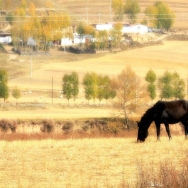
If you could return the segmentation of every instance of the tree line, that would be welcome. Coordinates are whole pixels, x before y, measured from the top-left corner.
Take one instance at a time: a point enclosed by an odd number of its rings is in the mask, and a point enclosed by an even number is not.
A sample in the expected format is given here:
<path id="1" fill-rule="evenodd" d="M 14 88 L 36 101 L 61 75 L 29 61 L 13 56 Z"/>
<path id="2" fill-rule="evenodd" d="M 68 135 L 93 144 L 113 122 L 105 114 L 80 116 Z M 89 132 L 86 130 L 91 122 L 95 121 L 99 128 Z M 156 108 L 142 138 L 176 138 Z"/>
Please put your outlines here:
<path id="1" fill-rule="evenodd" d="M 100 104 L 102 100 L 114 99 L 118 97 L 119 103 L 123 104 L 128 103 L 132 105 L 137 100 L 138 105 L 138 98 L 143 98 L 143 96 L 148 96 L 152 100 L 156 99 L 157 97 L 161 99 L 183 99 L 186 93 L 185 88 L 186 85 L 184 80 L 180 76 L 177 72 L 172 73 L 168 71 L 165 71 L 162 76 L 158 77 L 152 69 L 147 72 L 145 78 L 145 83 L 143 84 L 140 79 L 130 67 L 126 67 L 128 68 L 123 69 L 120 74 L 113 78 L 111 78 L 107 75 L 98 74 L 94 72 L 86 73 L 81 81 L 80 81 L 78 73 L 74 72 L 69 74 L 65 74 L 62 78 L 62 91 L 64 98 L 66 98 L 68 102 L 72 99 L 75 101 L 77 100 L 80 89 L 80 83 L 82 84 L 85 96 L 85 98 L 88 102 L 92 99 L 94 104 L 97 98 Z M 8 75 L 6 70 L 0 69 L 0 98 L 3 98 L 5 102 L 9 96 Z M 21 93 L 18 87 L 14 87 L 11 91 L 12 91 L 12 96 L 17 99 L 21 97 Z M 134 108 L 133 106 L 130 108 Z"/>
<path id="2" fill-rule="evenodd" d="M 142 21 L 143 24 L 146 24 L 153 28 L 169 30 L 172 26 L 174 22 L 175 16 L 175 14 L 174 13 L 166 3 L 162 1 L 157 1 L 153 3 L 155 4 L 146 7 L 145 12 L 144 10 L 145 15 L 144 19 Z M 126 15 L 129 20 L 130 23 L 135 23 L 137 18 L 137 16 L 141 11 L 140 6 L 138 0 L 125 0 L 127 1 L 121 0 L 112 0 L 112 7 L 114 14 L 114 19 L 117 20 L 123 20 L 124 13 Z"/>
<path id="3" fill-rule="evenodd" d="M 83 86 L 85 94 L 85 98 L 88 102 L 91 100 L 93 100 L 94 104 L 96 99 L 100 100 L 99 101 L 99 102 L 104 99 L 107 101 L 109 98 L 113 98 L 116 96 L 115 91 L 111 86 L 111 80 L 109 76 L 105 76 L 94 73 L 96 72 L 92 72 L 90 73 L 86 73 L 82 81 Z M 72 74 L 65 74 L 62 79 L 62 92 L 64 96 L 68 101 L 68 103 L 71 98 L 75 101 L 78 96 L 79 92 L 79 78 L 77 73 L 75 72 L 70 73 Z"/>
<path id="4" fill-rule="evenodd" d="M 85 74 L 81 82 L 80 81 L 77 73 L 73 72 L 69 74 L 65 74 L 62 78 L 62 93 L 65 99 L 67 99 L 69 106 L 69 102 L 72 98 L 75 102 L 78 97 L 80 89 L 80 83 L 81 83 L 84 91 L 85 98 L 89 103 L 92 99 L 94 105 L 97 99 L 100 105 L 101 100 L 106 100 L 112 99 L 111 102 L 116 116 L 123 116 L 127 122 L 129 119 L 129 115 L 138 111 L 149 102 L 149 97 L 152 101 L 157 98 L 157 94 L 160 99 L 183 99 L 185 96 L 185 84 L 184 80 L 180 78 L 178 72 L 172 73 L 165 71 L 163 75 L 157 78 L 157 76 L 153 70 L 149 70 L 146 74 L 145 79 L 146 82 L 143 82 L 135 73 L 130 67 L 126 67 L 128 68 L 123 69 L 120 74 L 113 78 L 108 77 L 110 76 L 98 74 L 94 72 L 88 73 Z M 6 70 L 0 70 L 0 98 L 3 98 L 5 102 L 8 99 L 9 95 L 8 78 Z M 12 90 L 12 95 L 15 99 L 19 99 L 21 96 L 21 91 L 15 86 Z M 125 123 L 128 125 L 128 122 Z"/>
<path id="5" fill-rule="evenodd" d="M 88 102 L 92 99 L 95 104 L 95 100 L 98 99 L 99 103 L 103 100 L 114 99 L 111 102 L 115 110 L 114 113 L 118 116 L 123 116 L 127 122 L 130 114 L 140 111 L 138 110 L 147 103 L 149 98 L 153 101 L 157 96 L 161 99 L 183 99 L 185 96 L 185 84 L 184 80 L 180 78 L 179 74 L 176 72 L 172 73 L 165 71 L 163 75 L 157 78 L 156 74 L 153 70 L 149 70 L 146 74 L 145 79 L 145 83 L 140 79 L 130 67 L 126 67 L 128 68 L 123 69 L 120 74 L 113 78 L 95 73 L 96 72 L 86 73 L 84 76 L 82 82 L 85 94 L 85 98 Z M 64 97 L 69 101 L 72 97 L 75 101 L 78 96 L 79 90 L 79 78 L 77 72 L 73 72 L 70 74 L 65 74 L 62 79 L 62 90 Z"/>
<path id="6" fill-rule="evenodd" d="M 149 93 L 150 98 L 153 100 L 157 97 L 156 90 L 157 86 L 159 90 L 159 98 L 162 99 L 172 99 L 170 98 L 179 99 L 183 99 L 185 96 L 185 87 L 186 85 L 184 80 L 180 78 L 179 74 L 177 72 L 171 73 L 169 71 L 165 71 L 163 75 L 157 79 L 156 73 L 152 70 L 149 70 L 146 75 L 145 79 L 148 84 L 147 86 L 147 90 Z"/>

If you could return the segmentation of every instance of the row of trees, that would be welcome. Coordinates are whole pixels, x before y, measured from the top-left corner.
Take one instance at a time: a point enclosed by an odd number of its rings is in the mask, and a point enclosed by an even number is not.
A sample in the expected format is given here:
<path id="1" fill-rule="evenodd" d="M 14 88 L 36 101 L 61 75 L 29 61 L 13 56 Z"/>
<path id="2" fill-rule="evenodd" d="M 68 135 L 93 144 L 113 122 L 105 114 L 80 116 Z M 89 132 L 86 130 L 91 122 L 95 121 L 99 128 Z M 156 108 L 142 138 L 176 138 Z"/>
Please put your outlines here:
<path id="1" fill-rule="evenodd" d="M 152 27 L 160 29 L 164 29 L 168 30 L 172 27 L 174 20 L 175 16 L 173 12 L 169 7 L 167 4 L 162 1 L 156 1 L 153 5 L 146 7 L 145 12 L 146 17 L 143 21 L 146 25 L 148 21 L 148 24 Z M 130 23 L 135 23 L 137 18 L 137 16 L 140 12 L 140 10 L 141 10 L 139 5 L 138 0 L 126 0 L 126 2 L 123 1 L 125 0 L 112 0 L 112 6 L 114 13 L 115 17 L 113 18 L 116 20 L 121 20 L 123 19 L 123 15 L 126 14 L 128 19 L 129 19 Z"/>
<path id="2" fill-rule="evenodd" d="M 159 90 L 159 96 L 162 100 L 164 98 L 168 99 L 172 98 L 179 99 L 183 99 L 185 96 L 185 84 L 184 80 L 180 78 L 179 74 L 177 72 L 173 73 L 171 73 L 167 71 L 160 77 L 159 77 L 157 81 L 157 77 L 154 71 L 153 70 L 149 70 L 146 75 L 145 79 L 148 83 L 147 89 L 149 93 L 150 98 L 153 100 L 157 97 L 156 90 L 157 86 Z"/>
<path id="3" fill-rule="evenodd" d="M 171 73 L 167 71 L 160 77 L 158 78 L 153 70 L 148 71 L 145 77 L 147 84 L 142 81 L 135 73 L 131 68 L 127 67 L 127 68 L 122 70 L 120 74 L 117 77 L 111 78 L 108 76 L 104 76 L 93 72 L 85 74 L 82 81 L 82 85 L 84 90 L 85 98 L 88 102 L 92 99 L 95 104 L 95 100 L 98 99 L 99 103 L 103 100 L 113 99 L 112 103 L 114 107 L 116 115 L 123 116 L 127 120 L 130 113 L 137 112 L 144 104 L 148 102 L 149 96 L 153 101 L 159 92 L 160 99 L 169 99 L 173 98 L 178 99 L 183 99 L 185 95 L 185 82 L 180 77 L 178 73 Z M 75 71 L 70 74 L 65 74 L 62 79 L 62 91 L 64 96 L 68 101 L 73 98 L 74 102 L 78 97 L 79 91 L 79 76 Z M 0 98 L 4 98 L 4 102 L 9 96 L 8 79 L 6 70 L 0 70 Z M 12 96 L 17 99 L 21 96 L 19 88 L 14 88 L 12 91 Z M 158 93 L 156 88 L 158 88 Z"/>
<path id="4" fill-rule="evenodd" d="M 179 99 L 183 99 L 185 96 L 185 87 L 186 85 L 183 79 L 182 80 L 177 72 L 172 73 L 165 71 L 163 75 L 157 78 L 156 73 L 152 70 L 148 71 L 145 77 L 146 85 L 141 84 L 140 78 L 135 74 L 133 70 L 128 67 L 121 72 L 118 76 L 114 78 L 110 78 L 109 76 L 97 74 L 94 72 L 86 73 L 83 78 L 82 83 L 85 94 L 85 98 L 88 102 L 92 99 L 94 103 L 97 98 L 101 102 L 104 98 L 106 101 L 111 98 L 118 98 L 120 104 L 122 104 L 126 101 L 129 105 L 133 105 L 135 102 L 138 103 L 137 99 L 147 95 L 153 100 L 157 97 L 158 92 L 160 99 L 172 99 L 170 98 Z M 62 91 L 64 96 L 67 100 L 74 99 L 74 101 L 78 98 L 79 90 L 79 76 L 75 71 L 70 74 L 65 74 L 62 79 Z M 8 99 L 9 95 L 8 80 L 8 75 L 6 70 L 0 69 L 0 98 L 3 98 L 4 100 Z M 20 98 L 20 90 L 16 87 L 12 90 L 12 94 L 14 98 Z M 136 108 L 132 106 L 131 108 Z M 118 103 L 115 105 L 118 106 Z"/>
<path id="5" fill-rule="evenodd" d="M 112 98 L 116 97 L 115 96 L 115 92 L 111 87 L 110 83 L 111 83 L 109 76 L 107 76 L 97 75 L 96 73 L 92 72 L 93 73 L 88 73 L 84 76 L 83 81 L 82 83 L 85 91 L 85 97 L 88 101 L 88 104 L 91 99 L 95 102 L 96 98 L 97 100 L 98 98 L 99 102 L 103 99 L 109 100 L 107 99 Z M 75 72 L 70 73 L 72 74 L 65 74 L 62 79 L 62 90 L 63 94 L 68 101 L 72 98 L 74 99 L 74 102 L 78 96 L 79 92 L 79 81 L 78 74 Z"/>
<path id="6" fill-rule="evenodd" d="M 180 77 L 178 73 L 171 73 L 167 71 L 160 77 L 158 78 L 153 70 L 149 70 L 146 75 L 145 78 L 146 83 L 143 83 L 139 77 L 135 73 L 131 68 L 127 67 L 127 68 L 122 70 L 120 74 L 116 77 L 111 79 L 107 76 L 99 75 L 93 72 L 91 73 L 86 73 L 82 81 L 83 86 L 85 94 L 85 99 L 95 101 L 97 98 L 100 101 L 104 99 L 107 100 L 111 98 L 113 99 L 112 102 L 116 110 L 116 114 L 123 115 L 127 120 L 129 114 L 137 111 L 144 104 L 148 102 L 149 96 L 153 101 L 159 93 L 160 99 L 172 99 L 170 98 L 179 99 L 183 99 L 185 96 L 185 82 Z M 62 89 L 64 97 L 69 101 L 72 97 L 75 101 L 78 96 L 79 90 L 79 80 L 78 75 L 75 71 L 70 74 L 63 75 L 62 84 Z M 158 87 L 158 92 L 156 91 Z"/>

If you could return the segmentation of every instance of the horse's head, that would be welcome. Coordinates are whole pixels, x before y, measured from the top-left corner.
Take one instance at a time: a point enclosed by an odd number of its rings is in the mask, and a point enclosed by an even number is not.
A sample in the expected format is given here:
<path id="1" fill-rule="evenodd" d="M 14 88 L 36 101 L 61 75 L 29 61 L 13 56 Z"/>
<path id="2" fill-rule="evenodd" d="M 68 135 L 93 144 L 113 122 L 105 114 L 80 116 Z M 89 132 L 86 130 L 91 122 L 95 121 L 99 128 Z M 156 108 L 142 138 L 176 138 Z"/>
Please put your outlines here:
<path id="1" fill-rule="evenodd" d="M 148 129 L 145 127 L 144 126 L 142 122 L 137 122 L 138 126 L 138 133 L 137 138 L 137 142 L 144 142 L 148 135 Z"/>

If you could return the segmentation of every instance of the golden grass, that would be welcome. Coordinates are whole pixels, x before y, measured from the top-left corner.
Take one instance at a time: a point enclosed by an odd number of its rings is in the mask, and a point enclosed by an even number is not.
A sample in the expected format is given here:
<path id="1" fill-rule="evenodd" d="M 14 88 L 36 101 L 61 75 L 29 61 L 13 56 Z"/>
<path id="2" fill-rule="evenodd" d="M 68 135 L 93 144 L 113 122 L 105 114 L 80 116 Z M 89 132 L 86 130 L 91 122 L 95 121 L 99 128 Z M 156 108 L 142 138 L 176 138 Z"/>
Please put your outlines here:
<path id="1" fill-rule="evenodd" d="M 35 102 L 52 104 L 52 77 L 53 79 L 53 86 L 54 94 L 53 103 L 67 105 L 67 99 L 61 99 L 59 91 L 62 89 L 62 78 L 64 74 L 75 71 L 79 74 L 81 90 L 75 104 L 85 104 L 89 103 L 84 98 L 84 94 L 82 86 L 82 79 L 85 73 L 93 71 L 98 74 L 107 75 L 114 77 L 118 75 L 122 70 L 128 66 L 130 66 L 143 81 L 146 74 L 149 69 L 153 69 L 159 78 L 165 71 L 176 72 L 181 76 L 187 84 L 188 57 L 187 53 L 188 49 L 188 41 L 164 41 L 163 45 L 152 46 L 124 51 L 117 53 L 111 53 L 102 55 L 95 54 L 97 55 L 82 55 L 65 53 L 54 50 L 50 51 L 51 55 L 47 57 L 33 57 L 15 56 L 15 54 L 9 53 L 8 58 L 12 61 L 8 61 L 6 66 L 9 74 L 9 85 L 10 89 L 16 86 L 21 90 L 22 95 L 18 102 Z M 46 118 L 47 115 L 50 118 L 63 118 L 94 117 L 98 116 L 102 117 L 106 116 L 110 116 L 109 109 L 86 109 L 82 108 L 78 109 L 70 109 L 66 110 L 64 109 L 48 108 L 44 110 L 32 111 L 27 110 L 23 111 L 2 111 L 2 118 L 18 118 L 22 119 L 37 118 Z M 9 102 L 13 103 L 17 101 L 12 98 L 10 92 Z M 70 99 L 70 105 L 74 107 L 74 101 Z M 32 76 L 31 73 L 31 61 L 32 63 Z M 29 95 L 28 91 L 33 91 Z M 102 105 L 107 102 L 102 101 Z M 93 104 L 92 100 L 89 104 Z M 99 104 L 97 100 L 95 104 Z M 109 100 L 107 104 L 111 104 Z"/>
<path id="2" fill-rule="evenodd" d="M 135 186 L 138 180 L 140 167 L 146 169 L 151 175 L 155 170 L 157 171 L 161 163 L 166 162 L 182 167 L 181 166 L 187 154 L 187 141 L 185 141 L 183 136 L 176 136 L 169 142 L 167 137 L 162 137 L 160 142 L 156 142 L 156 138 L 150 136 L 145 143 L 139 144 L 135 143 L 135 138 L 114 138 L 88 139 L 62 140 L 16 141 L 11 142 L 5 141 L 0 141 L 0 152 L 1 156 L 0 161 L 0 188 L 11 188 L 18 187 L 31 188 L 29 187 L 37 188 L 41 187 L 50 188 L 52 187 L 57 188 L 67 187 L 72 188 L 83 188 L 112 187 L 116 188 L 125 186 L 129 184 L 131 188 Z"/>
<path id="3" fill-rule="evenodd" d="M 96 109 L 90 108 L 80 108 L 82 109 L 76 108 L 69 108 L 65 109 L 53 108 L 47 108 L 49 109 L 39 110 L 18 110 L 20 111 L 15 110 L 1 111 L 1 116 L 2 118 L 11 119 L 52 119 L 68 119 L 73 120 L 71 119 L 88 118 L 94 118 L 107 117 L 111 117 L 113 116 L 112 111 L 113 113 L 113 110 L 108 108 L 94 108 Z"/>

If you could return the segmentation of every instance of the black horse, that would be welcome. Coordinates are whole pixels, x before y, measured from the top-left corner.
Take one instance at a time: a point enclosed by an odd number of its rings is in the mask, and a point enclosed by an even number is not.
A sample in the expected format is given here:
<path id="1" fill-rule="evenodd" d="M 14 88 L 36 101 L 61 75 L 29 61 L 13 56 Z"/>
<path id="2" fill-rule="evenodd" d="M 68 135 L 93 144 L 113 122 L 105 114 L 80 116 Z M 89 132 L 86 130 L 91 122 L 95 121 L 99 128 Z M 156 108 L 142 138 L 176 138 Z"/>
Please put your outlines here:
<path id="1" fill-rule="evenodd" d="M 149 108 L 141 118 L 141 119 L 138 123 L 138 132 L 137 141 L 140 142 L 138 141 L 144 142 L 148 135 L 148 129 L 151 123 L 154 121 L 156 126 L 157 134 L 157 138 L 159 141 L 160 137 L 160 125 L 162 122 L 165 126 L 169 139 L 171 139 L 170 129 L 169 128 L 169 124 L 174 124 L 180 122 L 184 125 L 185 131 L 185 137 L 187 137 L 188 131 L 188 101 L 184 100 L 177 100 L 173 101 L 158 101 L 153 107 Z"/>

